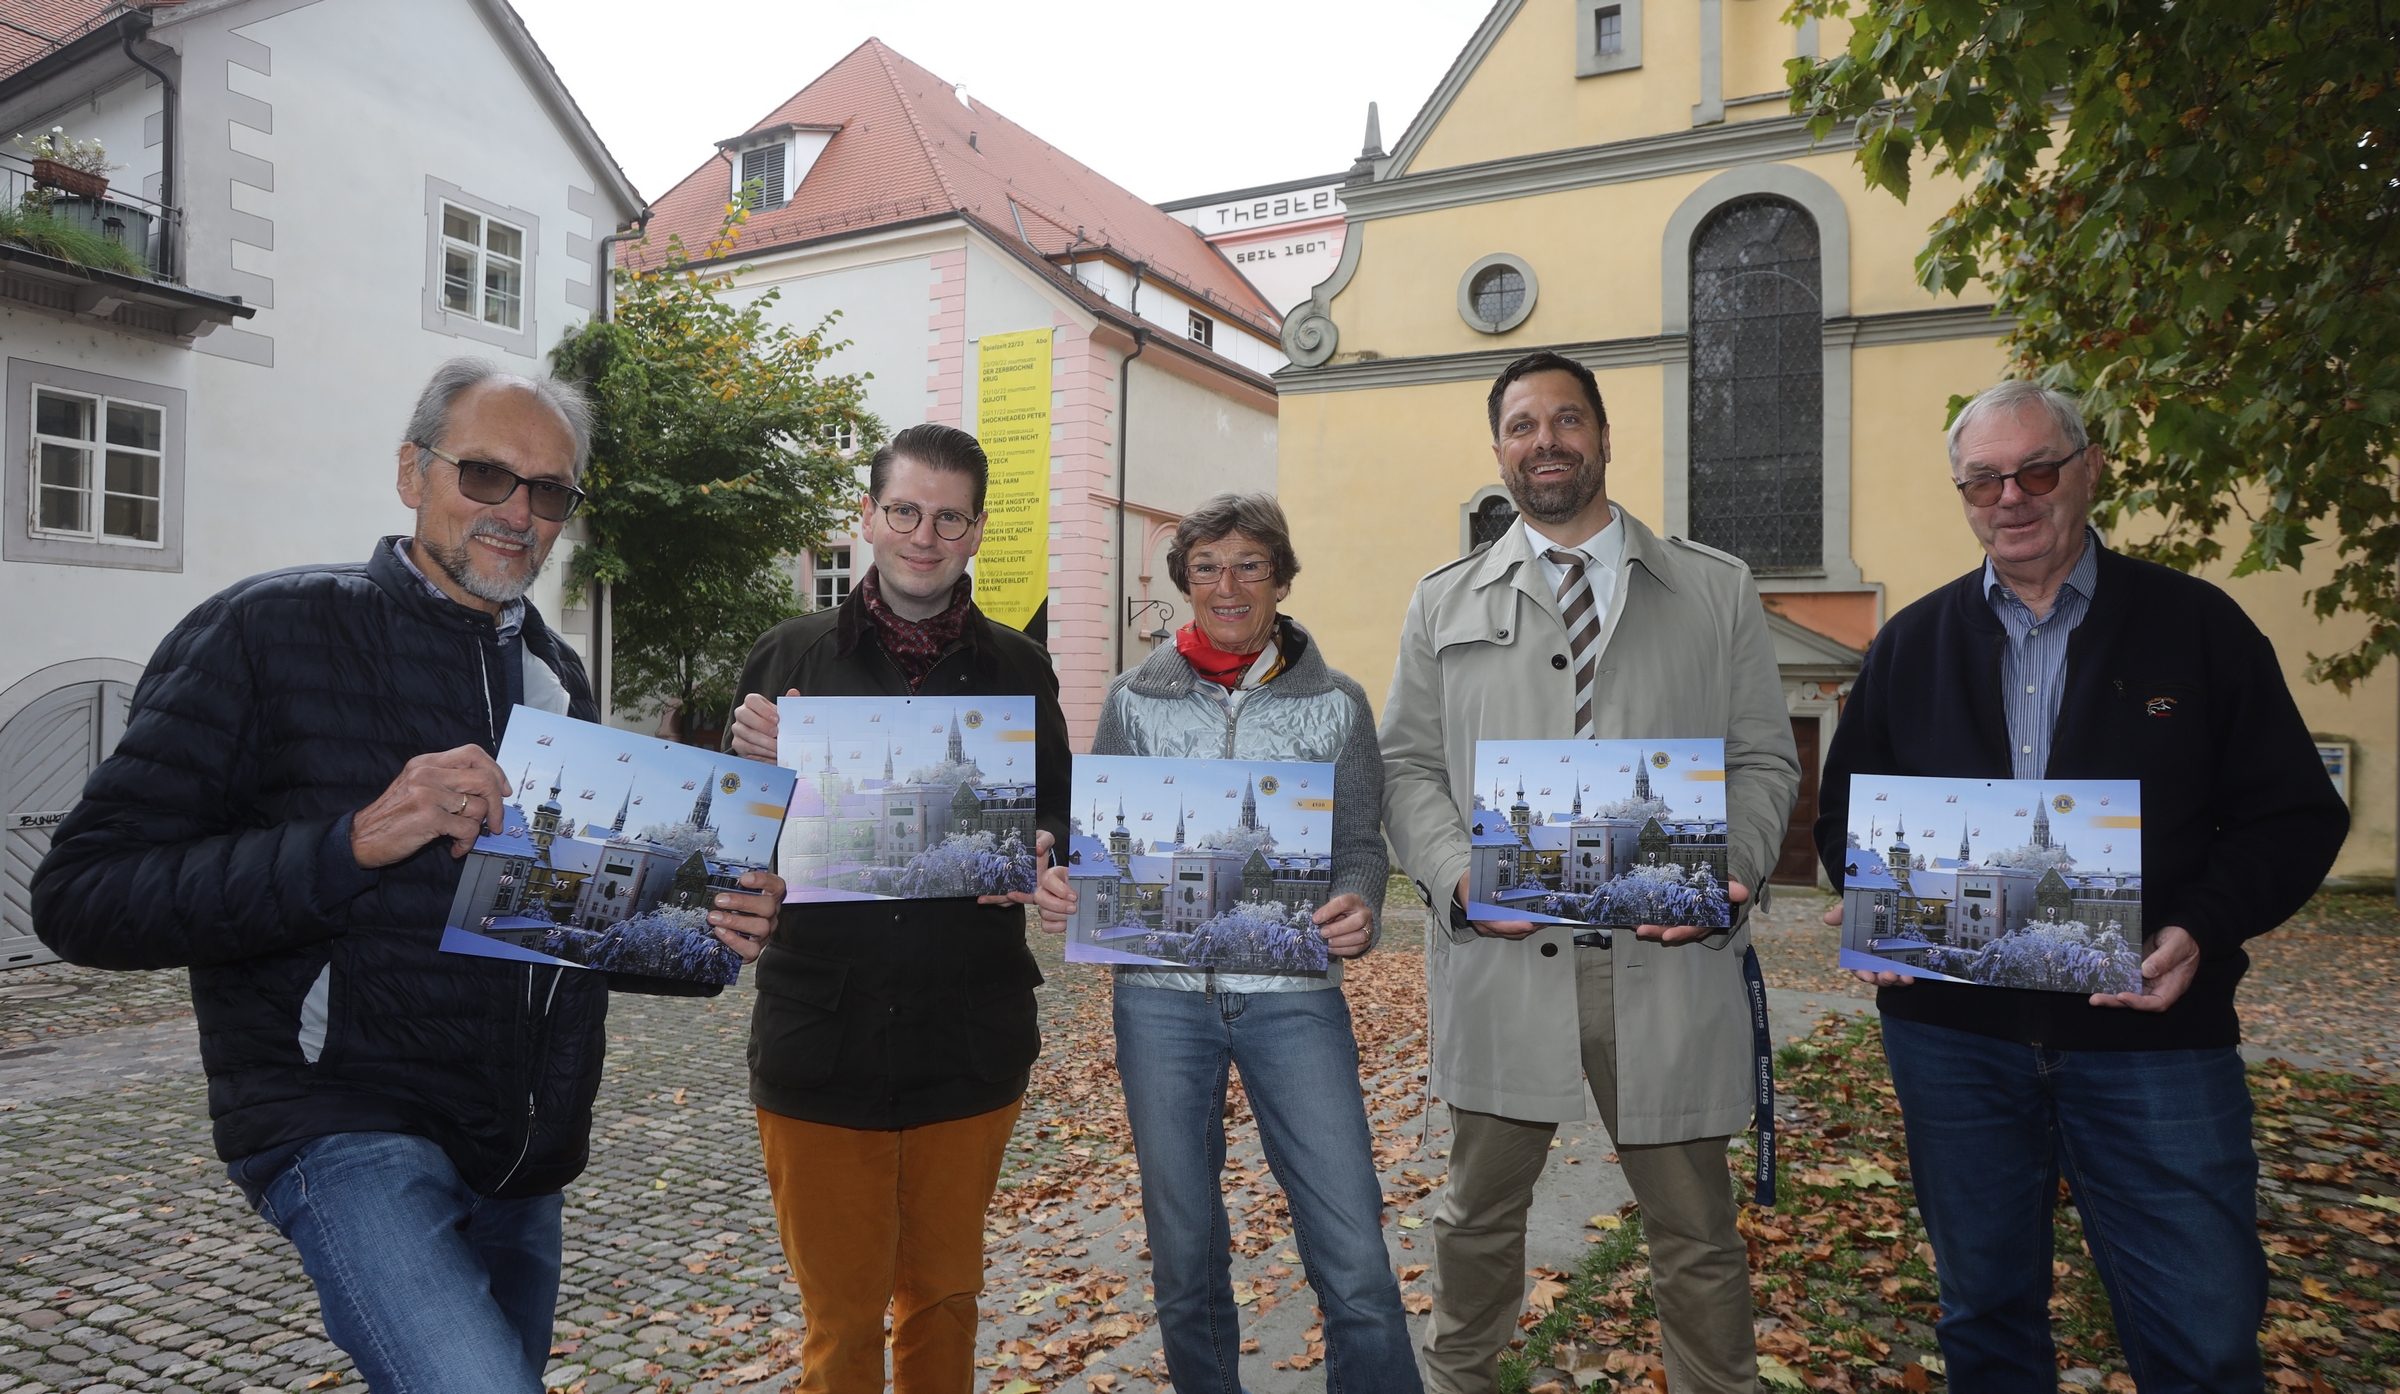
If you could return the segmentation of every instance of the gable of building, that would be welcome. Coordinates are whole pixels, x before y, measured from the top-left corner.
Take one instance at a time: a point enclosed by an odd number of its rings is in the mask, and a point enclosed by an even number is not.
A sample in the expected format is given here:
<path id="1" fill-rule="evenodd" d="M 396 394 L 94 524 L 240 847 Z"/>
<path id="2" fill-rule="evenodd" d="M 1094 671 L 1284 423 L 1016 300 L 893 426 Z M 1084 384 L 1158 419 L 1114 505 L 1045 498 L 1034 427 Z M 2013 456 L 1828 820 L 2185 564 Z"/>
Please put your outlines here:
<path id="1" fill-rule="evenodd" d="M 724 147 L 657 201 L 647 250 L 628 249 L 628 258 L 658 257 L 673 237 L 697 258 L 715 236 L 735 191 L 739 155 L 760 140 L 785 141 L 783 203 L 753 209 L 740 237 L 740 256 L 757 257 L 785 247 L 937 219 L 964 218 L 1043 265 L 1080 257 L 1141 266 L 1149 281 L 1272 340 L 1281 326 L 1275 311 L 1198 233 L 872 37 Z"/>

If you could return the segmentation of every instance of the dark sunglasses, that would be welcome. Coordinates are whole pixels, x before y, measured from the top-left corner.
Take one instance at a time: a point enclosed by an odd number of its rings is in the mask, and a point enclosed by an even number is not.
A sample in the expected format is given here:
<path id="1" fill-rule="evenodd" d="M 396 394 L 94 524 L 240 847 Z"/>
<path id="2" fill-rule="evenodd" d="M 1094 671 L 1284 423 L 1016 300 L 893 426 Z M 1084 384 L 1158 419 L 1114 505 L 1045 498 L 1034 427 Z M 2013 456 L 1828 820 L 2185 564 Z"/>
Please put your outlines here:
<path id="1" fill-rule="evenodd" d="M 2077 459 L 2083 452 L 2078 450 L 2054 460 L 2034 462 L 2008 474 L 1982 473 L 1953 483 L 1971 506 L 1990 507 L 1999 501 L 2008 482 L 2015 481 L 2025 496 L 2036 497 L 2055 491 L 2060 481 L 2062 468 Z"/>
<path id="2" fill-rule="evenodd" d="M 550 481 L 528 479 L 492 462 L 453 457 L 431 446 L 420 444 L 419 448 L 458 468 L 461 494 L 473 502 L 496 506 L 506 503 L 521 485 L 528 491 L 532 515 L 547 521 L 562 522 L 575 513 L 587 495 L 579 488 Z"/>

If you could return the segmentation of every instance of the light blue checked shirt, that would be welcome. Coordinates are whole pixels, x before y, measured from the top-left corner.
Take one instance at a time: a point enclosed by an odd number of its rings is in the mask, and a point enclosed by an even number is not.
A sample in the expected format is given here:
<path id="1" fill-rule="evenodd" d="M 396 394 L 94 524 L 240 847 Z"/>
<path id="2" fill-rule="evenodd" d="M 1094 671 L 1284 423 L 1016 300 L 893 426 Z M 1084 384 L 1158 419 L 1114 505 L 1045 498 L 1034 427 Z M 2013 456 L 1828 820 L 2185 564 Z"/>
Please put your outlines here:
<path id="1" fill-rule="evenodd" d="M 1987 600 L 2008 633 L 2002 660 L 2003 694 L 2014 779 L 2037 780 L 2044 777 L 2063 692 L 2070 634 L 2086 615 L 2096 586 L 2097 553 L 2101 545 L 2096 533 L 2087 527 L 2083 552 L 2056 595 L 2049 615 L 2039 618 L 1998 577 L 1988 556 L 1983 578 Z"/>

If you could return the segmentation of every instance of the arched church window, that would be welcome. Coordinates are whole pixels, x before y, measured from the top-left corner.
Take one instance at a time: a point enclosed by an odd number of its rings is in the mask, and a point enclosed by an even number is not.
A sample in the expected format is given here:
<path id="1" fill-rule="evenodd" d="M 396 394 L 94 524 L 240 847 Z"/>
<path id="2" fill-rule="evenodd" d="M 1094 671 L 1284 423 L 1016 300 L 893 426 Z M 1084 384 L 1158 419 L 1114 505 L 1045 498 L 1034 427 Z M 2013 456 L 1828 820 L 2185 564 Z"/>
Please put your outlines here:
<path id="1" fill-rule="evenodd" d="M 1484 499 L 1469 516 L 1470 549 L 1498 540 L 1516 520 L 1517 514 L 1510 499 L 1502 495 L 1495 495 Z"/>
<path id="2" fill-rule="evenodd" d="M 1816 223 L 1802 207 L 1778 196 L 1752 196 L 1720 206 L 1699 226 L 1691 248 L 1689 519 L 1693 539 L 1738 555 L 1759 572 L 1816 570 L 1823 565 L 1823 370 L 1820 244 Z"/>

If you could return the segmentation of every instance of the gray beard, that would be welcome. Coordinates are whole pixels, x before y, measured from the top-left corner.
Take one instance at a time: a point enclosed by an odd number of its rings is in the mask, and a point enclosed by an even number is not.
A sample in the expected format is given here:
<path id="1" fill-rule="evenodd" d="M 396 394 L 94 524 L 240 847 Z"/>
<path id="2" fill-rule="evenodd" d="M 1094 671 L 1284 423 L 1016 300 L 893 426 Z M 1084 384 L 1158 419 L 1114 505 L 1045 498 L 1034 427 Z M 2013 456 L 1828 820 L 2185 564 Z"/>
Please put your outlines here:
<path id="1" fill-rule="evenodd" d="M 496 581 L 479 574 L 471 564 L 466 540 L 487 535 L 522 543 L 530 548 L 538 546 L 538 535 L 531 527 L 522 532 L 508 528 L 488 516 L 472 525 L 463 541 L 455 548 L 444 549 L 420 537 L 414 540 L 413 547 L 440 568 L 455 583 L 470 595 L 499 605 L 521 600 L 538 576 L 546 551 L 528 553 L 532 563 L 521 577 Z"/>
<path id="2" fill-rule="evenodd" d="M 1586 459 L 1561 483 L 1535 489 L 1528 484 L 1523 472 L 1511 473 L 1504 482 L 1518 510 L 1529 518 L 1542 523 L 1563 523 L 1576 517 L 1603 491 L 1606 473 Z"/>

